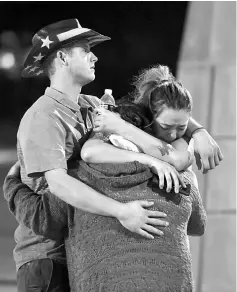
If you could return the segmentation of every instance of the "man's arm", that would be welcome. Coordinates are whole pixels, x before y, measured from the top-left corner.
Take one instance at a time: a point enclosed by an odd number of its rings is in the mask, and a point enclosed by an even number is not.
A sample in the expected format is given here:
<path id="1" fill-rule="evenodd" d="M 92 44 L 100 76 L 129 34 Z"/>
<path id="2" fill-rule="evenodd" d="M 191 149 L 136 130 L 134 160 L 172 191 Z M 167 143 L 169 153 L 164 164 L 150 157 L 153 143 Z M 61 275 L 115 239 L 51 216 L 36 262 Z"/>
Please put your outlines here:
<path id="1" fill-rule="evenodd" d="M 55 195 L 59 198 L 72 206 L 73 206 L 84 211 L 100 215 L 105 216 L 115 217 L 119 219 L 121 215 L 125 211 L 123 208 L 124 204 L 112 199 L 105 196 L 99 193 L 79 180 L 75 179 L 75 178 L 68 175 L 65 169 L 56 169 L 45 172 L 45 176 L 51 193 Z"/>
<path id="2" fill-rule="evenodd" d="M 24 165 L 28 176 L 32 177 L 45 175 L 51 193 L 55 195 L 70 205 L 84 211 L 95 213 L 100 215 L 116 217 L 124 227 L 131 231 L 138 233 L 149 238 L 154 238 L 147 232 L 153 232 L 160 235 L 160 231 L 149 224 L 154 221 L 153 225 L 165 225 L 163 220 L 149 218 L 152 217 L 163 217 L 166 215 L 160 212 L 145 209 L 142 207 L 150 207 L 154 202 L 142 201 L 136 201 L 129 204 L 124 204 L 100 194 L 80 181 L 68 175 L 67 170 L 66 151 L 65 147 L 68 128 L 64 124 L 59 115 L 56 110 L 52 113 L 39 111 L 34 113 L 30 123 L 21 125 L 18 131 L 18 140 L 24 159 Z M 81 127 L 81 132 L 83 132 L 83 125 L 79 123 L 76 128 Z M 132 206 L 133 212 L 130 211 Z M 78 136 L 80 135 L 78 130 Z"/>
<path id="3" fill-rule="evenodd" d="M 18 137 L 24 160 L 24 165 L 28 176 L 34 177 L 36 174 L 41 176 L 45 175 L 50 191 L 62 200 L 74 207 L 90 212 L 96 213 L 100 215 L 119 217 L 123 210 L 124 205 L 118 202 L 108 198 L 101 194 L 99 194 L 94 190 L 73 177 L 70 177 L 67 173 L 66 151 L 65 147 L 66 141 L 67 131 L 61 119 L 55 113 L 36 112 L 31 121 L 31 128 L 27 129 L 28 125 L 24 124 L 25 128 L 20 128 Z M 79 126 L 83 132 L 83 125 L 79 123 Z M 108 205 L 110 208 L 106 209 Z"/>
<path id="4" fill-rule="evenodd" d="M 18 162 L 12 166 L 4 181 L 3 188 L 4 196 L 8 204 L 9 209 L 19 223 L 29 228 L 35 233 L 52 239 L 56 239 L 63 236 L 62 231 L 67 228 L 68 220 L 68 214 L 70 206 L 50 193 L 41 195 L 35 193 L 26 185 L 21 182 L 20 177 L 20 166 Z"/>
<path id="5" fill-rule="evenodd" d="M 104 216 L 113 217 L 117 218 L 124 227 L 131 231 L 139 234 L 148 238 L 153 239 L 153 236 L 147 232 L 151 232 L 158 235 L 162 235 L 162 232 L 156 228 L 149 224 L 156 225 L 167 226 L 165 221 L 153 217 L 166 217 L 166 214 L 158 211 L 147 210 L 142 207 L 151 207 L 154 202 L 142 201 L 135 201 L 128 203 L 121 203 L 108 197 L 104 196 L 80 181 L 68 175 L 64 169 L 57 169 L 46 172 L 45 176 L 49 186 L 51 193 L 75 207 L 84 211 Z"/>

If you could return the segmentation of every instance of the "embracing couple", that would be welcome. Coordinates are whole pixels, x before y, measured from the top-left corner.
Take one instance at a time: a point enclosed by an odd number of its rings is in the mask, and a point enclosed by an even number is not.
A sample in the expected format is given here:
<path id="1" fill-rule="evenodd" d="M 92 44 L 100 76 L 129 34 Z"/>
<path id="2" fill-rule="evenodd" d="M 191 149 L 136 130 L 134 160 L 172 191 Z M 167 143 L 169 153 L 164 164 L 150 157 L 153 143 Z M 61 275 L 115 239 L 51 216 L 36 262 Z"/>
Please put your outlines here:
<path id="1" fill-rule="evenodd" d="M 14 250 L 14 259 L 16 263 L 18 292 L 33 291 L 107 292 L 112 291 L 134 292 L 181 291 L 194 291 L 188 235 L 200 236 L 205 232 L 206 215 L 199 192 L 196 177 L 191 168 L 194 158 L 194 151 L 200 156 L 204 172 L 216 167 L 222 159 L 221 151 L 216 143 L 204 128 L 191 117 L 192 99 L 188 91 L 170 72 L 168 67 L 159 65 L 143 70 L 134 81 L 135 90 L 129 97 L 118 100 L 115 105 L 108 110 L 101 107 L 101 100 L 94 96 L 85 95 L 80 93 L 83 86 L 93 81 L 95 77 L 95 64 L 98 59 L 91 51 L 92 47 L 110 38 L 90 29 L 81 27 L 77 19 L 68 19 L 44 27 L 35 34 L 32 40 L 33 46 L 25 62 L 22 77 L 36 77 L 44 73 L 50 78 L 50 85 L 42 96 L 31 106 L 22 118 L 17 135 L 17 150 L 19 162 L 12 166 L 4 182 L 4 194 L 10 209 L 20 224 L 15 232 L 16 246 Z"/>

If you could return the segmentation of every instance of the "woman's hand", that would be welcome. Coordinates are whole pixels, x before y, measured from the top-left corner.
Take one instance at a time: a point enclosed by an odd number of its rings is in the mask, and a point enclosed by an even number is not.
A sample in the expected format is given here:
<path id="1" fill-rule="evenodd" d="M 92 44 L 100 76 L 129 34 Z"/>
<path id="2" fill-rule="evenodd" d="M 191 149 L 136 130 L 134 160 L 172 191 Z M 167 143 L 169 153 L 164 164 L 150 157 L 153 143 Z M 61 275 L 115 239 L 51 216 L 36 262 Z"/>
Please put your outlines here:
<path id="1" fill-rule="evenodd" d="M 216 142 L 211 136 L 205 129 L 200 129 L 193 134 L 194 144 L 194 149 L 196 156 L 196 163 L 199 170 L 203 167 L 203 173 L 207 173 L 209 169 L 213 169 L 223 160 L 223 156 L 221 152 L 220 148 Z"/>
<path id="2" fill-rule="evenodd" d="M 148 160 L 148 165 L 151 169 L 153 173 L 157 174 L 159 178 L 159 186 L 162 190 L 164 187 L 165 181 L 166 179 L 166 192 L 170 192 L 173 186 L 175 193 L 179 193 L 179 189 L 180 185 L 180 183 L 182 187 L 186 188 L 186 186 L 180 175 L 175 168 L 168 163 L 160 160 L 153 157 L 149 157 Z"/>
<path id="3" fill-rule="evenodd" d="M 99 108 L 95 109 L 95 113 L 97 114 L 94 121 L 94 131 L 97 132 L 101 132 L 107 134 L 113 133 L 114 134 L 119 134 L 119 130 L 122 129 L 120 128 L 126 126 L 126 122 L 121 118 L 119 114 L 112 112 L 101 107 L 97 107 Z"/>

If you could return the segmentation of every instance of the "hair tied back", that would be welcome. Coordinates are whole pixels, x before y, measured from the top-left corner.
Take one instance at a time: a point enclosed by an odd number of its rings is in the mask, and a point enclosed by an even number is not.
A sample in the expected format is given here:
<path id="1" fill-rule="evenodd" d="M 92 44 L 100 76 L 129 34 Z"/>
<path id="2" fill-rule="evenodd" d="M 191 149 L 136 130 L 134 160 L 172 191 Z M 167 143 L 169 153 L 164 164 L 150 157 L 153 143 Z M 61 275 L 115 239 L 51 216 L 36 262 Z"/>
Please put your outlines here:
<path id="1" fill-rule="evenodd" d="M 164 79 L 162 80 L 160 80 L 159 85 L 163 85 L 162 84 L 167 82 L 171 82 L 173 80 Z"/>

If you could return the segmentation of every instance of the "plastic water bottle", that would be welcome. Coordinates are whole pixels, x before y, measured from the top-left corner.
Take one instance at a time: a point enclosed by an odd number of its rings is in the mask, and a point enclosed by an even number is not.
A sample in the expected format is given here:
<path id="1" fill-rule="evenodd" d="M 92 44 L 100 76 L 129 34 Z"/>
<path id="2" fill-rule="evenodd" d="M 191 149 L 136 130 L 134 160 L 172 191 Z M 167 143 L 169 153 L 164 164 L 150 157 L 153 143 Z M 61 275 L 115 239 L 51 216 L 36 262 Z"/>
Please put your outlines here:
<path id="1" fill-rule="evenodd" d="M 101 98 L 101 106 L 107 109 L 111 109 L 110 108 L 115 106 L 115 100 L 113 96 L 112 95 L 112 90 L 110 89 L 105 89 L 104 94 Z"/>

